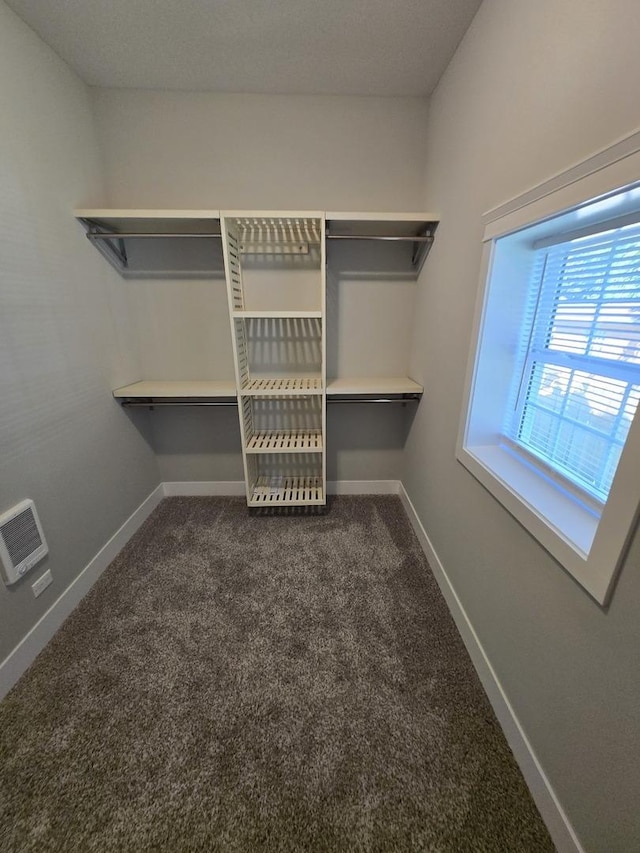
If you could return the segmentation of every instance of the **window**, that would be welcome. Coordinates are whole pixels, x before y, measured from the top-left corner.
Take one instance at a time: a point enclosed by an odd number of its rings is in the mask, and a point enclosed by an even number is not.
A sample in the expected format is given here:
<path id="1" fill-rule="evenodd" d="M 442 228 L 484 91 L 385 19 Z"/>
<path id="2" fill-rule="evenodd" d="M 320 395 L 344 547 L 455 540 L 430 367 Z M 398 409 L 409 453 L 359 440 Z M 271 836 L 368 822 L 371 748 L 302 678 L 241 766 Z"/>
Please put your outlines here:
<path id="1" fill-rule="evenodd" d="M 595 233 L 536 248 L 524 322 L 520 335 L 522 349 L 514 378 L 513 397 L 515 403 L 507 415 L 504 434 L 598 502 L 606 501 L 640 396 L 640 224 L 635 223 L 616 228 L 603 223 Z"/>
<path id="2" fill-rule="evenodd" d="M 457 457 L 600 603 L 605 604 L 634 526 L 640 499 L 640 416 L 636 417 L 640 399 L 640 187 L 612 185 L 621 169 L 617 163 L 593 170 L 578 180 L 553 179 L 558 188 L 551 193 L 546 185 L 507 206 L 507 212 L 487 217 L 482 281 L 475 342 L 470 363 L 467 406 L 462 418 Z M 640 172 L 640 151 L 623 164 L 636 179 Z"/>

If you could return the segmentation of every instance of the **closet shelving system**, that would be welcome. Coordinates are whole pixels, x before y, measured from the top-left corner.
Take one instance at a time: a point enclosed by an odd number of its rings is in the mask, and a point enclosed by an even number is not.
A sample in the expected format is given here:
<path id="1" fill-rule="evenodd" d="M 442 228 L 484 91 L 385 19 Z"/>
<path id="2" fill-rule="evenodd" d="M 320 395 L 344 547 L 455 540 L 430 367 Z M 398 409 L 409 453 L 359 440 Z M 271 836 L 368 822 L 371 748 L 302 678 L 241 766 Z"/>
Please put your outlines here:
<path id="1" fill-rule="evenodd" d="M 325 441 L 326 426 L 325 287 L 325 244 L 323 213 L 247 213 L 222 214 L 222 235 L 244 467 L 248 506 L 319 505 L 326 503 L 326 476 Z"/>
<path id="2" fill-rule="evenodd" d="M 238 406 L 248 506 L 322 505 L 326 500 L 326 403 L 404 403 L 422 398 L 423 387 L 409 377 L 326 377 L 326 258 L 331 266 L 332 248 L 348 240 L 389 254 L 391 273 L 416 278 L 433 242 L 438 217 L 425 213 L 289 212 L 190 210 L 83 209 L 75 212 L 91 242 L 123 278 L 226 278 L 236 380 L 188 381 L 141 380 L 113 390 L 114 397 L 126 407 Z"/>

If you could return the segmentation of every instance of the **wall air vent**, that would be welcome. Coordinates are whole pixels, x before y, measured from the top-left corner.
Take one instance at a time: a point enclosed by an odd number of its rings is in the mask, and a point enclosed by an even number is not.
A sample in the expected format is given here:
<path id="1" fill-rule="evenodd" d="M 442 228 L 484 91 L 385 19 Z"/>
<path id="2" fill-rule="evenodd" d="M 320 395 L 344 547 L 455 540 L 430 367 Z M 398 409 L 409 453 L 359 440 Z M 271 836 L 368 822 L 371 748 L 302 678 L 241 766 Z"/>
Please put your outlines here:
<path id="1" fill-rule="evenodd" d="M 0 568 L 5 584 L 10 585 L 16 582 L 48 553 L 48 549 L 33 500 L 24 500 L 5 513 L 0 516 Z"/>

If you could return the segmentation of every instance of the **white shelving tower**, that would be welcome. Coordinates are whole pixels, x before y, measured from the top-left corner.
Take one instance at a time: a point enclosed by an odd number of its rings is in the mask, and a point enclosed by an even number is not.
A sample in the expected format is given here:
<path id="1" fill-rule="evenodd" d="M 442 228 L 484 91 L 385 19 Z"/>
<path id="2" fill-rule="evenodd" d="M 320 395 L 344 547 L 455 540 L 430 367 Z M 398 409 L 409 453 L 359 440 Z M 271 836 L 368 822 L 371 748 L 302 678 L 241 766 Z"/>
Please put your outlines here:
<path id="1" fill-rule="evenodd" d="M 326 504 L 326 273 L 325 214 L 318 212 L 229 212 L 221 215 L 221 224 L 230 318 L 247 500 L 249 507 L 275 508 Z"/>

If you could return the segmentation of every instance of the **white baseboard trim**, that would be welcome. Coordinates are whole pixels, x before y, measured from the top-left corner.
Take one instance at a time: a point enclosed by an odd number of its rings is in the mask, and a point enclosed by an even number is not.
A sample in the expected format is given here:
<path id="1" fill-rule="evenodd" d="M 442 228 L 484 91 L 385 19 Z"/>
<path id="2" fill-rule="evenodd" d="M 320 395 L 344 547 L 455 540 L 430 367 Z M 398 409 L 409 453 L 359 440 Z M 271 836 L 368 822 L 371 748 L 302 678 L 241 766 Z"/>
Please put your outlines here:
<path id="1" fill-rule="evenodd" d="M 245 490 L 244 481 L 185 481 L 181 482 L 163 482 L 164 496 L 245 496 Z M 327 481 L 327 494 L 334 495 L 377 494 L 398 494 L 400 486 L 399 480 L 339 480 L 341 481 Z"/>
<path id="2" fill-rule="evenodd" d="M 339 481 L 327 481 L 327 494 L 332 495 L 355 495 L 362 494 L 366 495 L 375 494 L 399 494 L 400 481 L 396 480 L 341 480 Z"/>
<path id="3" fill-rule="evenodd" d="M 5 696 L 52 638 L 64 621 L 72 612 L 103 572 L 164 497 L 164 491 L 161 483 L 150 494 L 113 535 L 81 572 L 66 588 L 27 634 L 0 665 L 0 700 Z"/>
<path id="4" fill-rule="evenodd" d="M 486 693 L 546 826 L 559 853 L 585 853 L 516 715 L 465 611 L 402 483 L 399 492 L 402 503 L 458 629 Z"/>
<path id="5" fill-rule="evenodd" d="M 164 491 L 164 496 L 168 497 L 179 496 L 245 496 L 245 487 L 244 480 L 238 481 L 182 481 L 166 482 L 162 484 Z"/>

